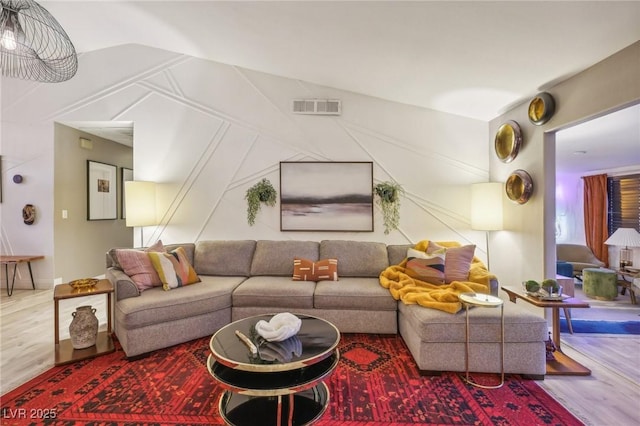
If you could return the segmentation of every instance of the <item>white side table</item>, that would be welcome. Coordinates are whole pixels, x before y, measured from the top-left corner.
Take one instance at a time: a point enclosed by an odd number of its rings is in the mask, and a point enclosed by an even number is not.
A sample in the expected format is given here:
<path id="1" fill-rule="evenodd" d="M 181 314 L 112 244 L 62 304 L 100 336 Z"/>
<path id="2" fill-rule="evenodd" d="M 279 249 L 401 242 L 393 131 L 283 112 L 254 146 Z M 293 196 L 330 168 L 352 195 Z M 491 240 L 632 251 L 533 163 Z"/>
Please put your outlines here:
<path id="1" fill-rule="evenodd" d="M 462 293 L 459 297 L 460 301 L 464 304 L 466 312 L 466 332 L 465 361 L 465 367 L 466 373 L 464 380 L 468 383 L 474 386 L 486 389 L 496 389 L 502 387 L 504 383 L 504 304 L 503 300 L 498 297 L 487 294 L 475 293 Z M 500 384 L 491 386 L 479 384 L 472 381 L 469 376 L 469 354 L 470 338 L 469 315 L 469 306 L 474 306 L 486 308 L 495 308 L 500 307 L 501 311 L 501 379 Z"/>

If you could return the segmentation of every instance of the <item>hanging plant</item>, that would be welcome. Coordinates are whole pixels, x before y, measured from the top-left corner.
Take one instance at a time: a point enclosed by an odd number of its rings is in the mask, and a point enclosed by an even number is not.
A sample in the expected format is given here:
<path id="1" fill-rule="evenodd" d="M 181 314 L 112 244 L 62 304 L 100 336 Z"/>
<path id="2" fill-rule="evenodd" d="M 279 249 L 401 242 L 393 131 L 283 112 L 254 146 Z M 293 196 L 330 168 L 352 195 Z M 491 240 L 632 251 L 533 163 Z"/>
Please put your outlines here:
<path id="1" fill-rule="evenodd" d="M 385 229 L 384 233 L 389 234 L 391 230 L 395 230 L 398 228 L 400 219 L 399 209 L 400 205 L 400 196 L 405 194 L 401 185 L 393 182 L 381 182 L 374 187 L 375 194 L 377 195 L 376 201 L 377 205 L 381 208 L 383 216 L 383 222 Z"/>
<path id="2" fill-rule="evenodd" d="M 260 209 L 260 203 L 263 203 L 269 206 L 274 206 L 277 199 L 277 192 L 274 188 L 269 180 L 265 178 L 260 181 L 247 190 L 245 198 L 248 202 L 247 213 L 247 219 L 250 226 L 254 226 L 256 216 Z"/>

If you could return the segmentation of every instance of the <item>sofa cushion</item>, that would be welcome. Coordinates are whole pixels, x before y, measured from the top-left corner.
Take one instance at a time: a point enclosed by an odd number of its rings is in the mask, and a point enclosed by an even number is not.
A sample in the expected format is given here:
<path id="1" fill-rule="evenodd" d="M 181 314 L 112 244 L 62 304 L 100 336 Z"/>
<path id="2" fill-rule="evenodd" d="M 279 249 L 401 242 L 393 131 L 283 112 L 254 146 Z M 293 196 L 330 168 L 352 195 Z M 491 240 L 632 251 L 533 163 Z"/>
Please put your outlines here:
<path id="1" fill-rule="evenodd" d="M 398 310 L 409 322 L 419 337 L 421 341 L 433 343 L 448 342 L 456 343 L 465 342 L 466 322 L 466 314 L 464 309 L 454 315 L 439 310 L 427 308 L 417 305 L 407 305 L 403 303 L 398 303 Z M 516 304 L 504 301 L 505 342 L 539 342 L 547 339 L 548 326 L 544 318 L 524 311 Z M 474 307 L 469 310 L 470 328 L 470 342 L 500 342 L 500 308 L 492 308 Z"/>
<path id="2" fill-rule="evenodd" d="M 390 295 L 388 290 L 380 286 L 378 278 L 360 278 L 348 277 L 346 278 L 341 278 L 340 281 L 322 281 L 317 283 L 314 296 L 314 307 L 318 309 L 341 309 L 375 311 L 379 310 L 386 311 L 396 311 L 398 302 Z"/>
<path id="3" fill-rule="evenodd" d="M 235 276 L 242 276 L 246 277 L 250 275 L 252 259 L 255 250 L 256 242 L 252 240 L 235 240 L 229 241 L 218 240 L 214 241 L 201 241 L 196 244 L 194 256 L 194 270 L 200 275 Z"/>
<path id="4" fill-rule="evenodd" d="M 148 252 L 163 252 L 165 250 L 161 241 L 157 241 L 155 244 L 143 250 L 137 249 L 116 249 L 114 259 L 118 260 L 116 265 L 126 273 L 136 285 L 140 291 L 144 291 L 153 287 L 163 285 L 148 256 Z"/>
<path id="5" fill-rule="evenodd" d="M 139 296 L 120 300 L 116 304 L 115 314 L 117 323 L 129 330 L 155 324 L 166 324 L 167 327 L 171 327 L 171 322 L 184 318 L 205 314 L 231 307 L 232 291 L 246 278 L 242 277 L 222 277 L 202 276 L 202 283 L 179 288 L 168 293 L 159 287 L 153 288 L 146 291 Z"/>
<path id="6" fill-rule="evenodd" d="M 338 259 L 338 273 L 340 277 L 378 277 L 381 272 L 389 266 L 386 244 L 377 242 L 350 241 L 342 240 L 323 240 L 320 244 L 320 259 L 334 258 Z"/>
<path id="7" fill-rule="evenodd" d="M 311 281 L 304 281 L 293 283 L 289 277 L 257 276 L 248 278 L 234 290 L 232 298 L 234 307 L 261 307 L 280 308 L 284 310 L 299 308 L 313 308 L 313 296 L 316 283 Z"/>
<path id="8" fill-rule="evenodd" d="M 314 241 L 295 241 L 291 240 L 283 241 L 277 241 L 261 240 L 256 243 L 255 251 L 251 266 L 251 276 L 265 275 L 270 276 L 287 276 L 291 277 L 293 273 L 293 261 L 295 257 L 308 259 L 312 261 L 318 260 L 319 248 L 319 243 Z"/>
<path id="9" fill-rule="evenodd" d="M 194 270 L 187 258 L 185 250 L 181 247 L 179 247 L 168 253 L 163 253 L 151 252 L 148 254 L 152 264 L 157 273 L 163 285 L 163 289 L 167 291 L 176 288 L 200 282 L 200 279 Z"/>
<path id="10" fill-rule="evenodd" d="M 170 252 L 176 250 L 180 246 L 184 251 L 187 259 L 191 265 L 194 265 L 194 261 L 195 243 L 177 243 L 175 244 L 168 244 L 164 245 L 165 251 Z"/>
<path id="11" fill-rule="evenodd" d="M 397 265 L 401 263 L 406 257 L 408 249 L 415 247 L 413 244 L 403 244 L 401 245 L 388 245 L 387 248 L 389 265 Z"/>
<path id="12" fill-rule="evenodd" d="M 306 259 L 301 259 L 295 258 L 293 264 L 293 275 L 292 280 L 295 281 L 338 281 L 338 273 L 337 275 L 338 264 L 337 259 L 323 259 L 316 262 Z"/>

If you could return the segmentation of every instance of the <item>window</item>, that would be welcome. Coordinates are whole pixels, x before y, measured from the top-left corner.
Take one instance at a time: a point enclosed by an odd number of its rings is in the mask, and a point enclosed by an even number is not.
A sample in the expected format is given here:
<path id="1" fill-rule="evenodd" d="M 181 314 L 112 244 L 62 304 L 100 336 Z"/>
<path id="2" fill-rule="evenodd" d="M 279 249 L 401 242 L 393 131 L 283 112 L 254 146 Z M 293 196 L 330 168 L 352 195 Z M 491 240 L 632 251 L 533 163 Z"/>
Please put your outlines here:
<path id="1" fill-rule="evenodd" d="M 610 236 L 617 228 L 633 228 L 640 232 L 640 173 L 631 175 L 610 177 L 607 178 L 608 194 L 608 231 Z"/>

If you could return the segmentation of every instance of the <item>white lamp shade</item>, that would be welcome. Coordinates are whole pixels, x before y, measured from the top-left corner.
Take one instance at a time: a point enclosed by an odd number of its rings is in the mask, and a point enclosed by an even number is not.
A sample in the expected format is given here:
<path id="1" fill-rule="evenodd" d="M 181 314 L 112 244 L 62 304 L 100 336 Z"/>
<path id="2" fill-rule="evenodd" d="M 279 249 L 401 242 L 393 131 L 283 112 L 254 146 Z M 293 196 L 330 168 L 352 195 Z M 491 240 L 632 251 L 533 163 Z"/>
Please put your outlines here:
<path id="1" fill-rule="evenodd" d="M 154 182 L 142 181 L 127 181 L 125 184 L 125 200 L 126 226 L 130 227 L 139 226 L 148 226 L 157 224 L 156 211 L 156 185 Z"/>
<path id="2" fill-rule="evenodd" d="M 640 234 L 633 228 L 618 228 L 605 242 L 606 245 L 620 246 L 629 247 L 640 247 Z"/>
<path id="3" fill-rule="evenodd" d="M 485 183 L 479 183 L 471 185 L 471 228 L 475 230 L 480 230 L 491 231 L 503 229 L 503 184 L 498 182 L 489 182 Z"/>

